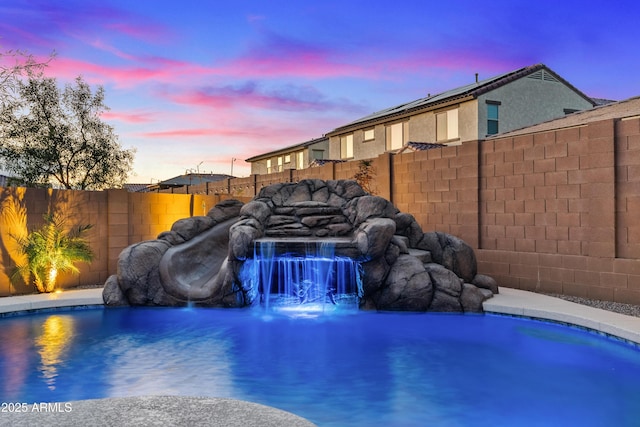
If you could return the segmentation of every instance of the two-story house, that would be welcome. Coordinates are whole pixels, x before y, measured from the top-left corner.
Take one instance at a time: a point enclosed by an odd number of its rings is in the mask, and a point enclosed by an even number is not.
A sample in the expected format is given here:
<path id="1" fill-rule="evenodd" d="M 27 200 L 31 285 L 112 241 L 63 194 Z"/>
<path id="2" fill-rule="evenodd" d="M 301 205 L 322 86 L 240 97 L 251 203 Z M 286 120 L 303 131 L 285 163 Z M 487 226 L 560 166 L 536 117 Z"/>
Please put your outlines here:
<path id="1" fill-rule="evenodd" d="M 337 128 L 325 135 L 329 138 L 329 155 L 331 159 L 356 160 L 375 157 L 387 151 L 398 152 L 410 142 L 453 145 L 528 126 L 563 116 L 569 113 L 592 108 L 596 103 L 542 63 L 538 64 L 480 81 L 477 76 L 473 83 L 435 95 L 432 95 L 377 112 Z"/>
<path id="2" fill-rule="evenodd" d="M 262 154 L 246 159 L 247 162 L 251 163 L 251 174 L 266 174 L 278 172 L 288 169 L 303 169 L 309 166 L 315 160 L 329 159 L 329 140 L 326 136 L 315 139 Z"/>

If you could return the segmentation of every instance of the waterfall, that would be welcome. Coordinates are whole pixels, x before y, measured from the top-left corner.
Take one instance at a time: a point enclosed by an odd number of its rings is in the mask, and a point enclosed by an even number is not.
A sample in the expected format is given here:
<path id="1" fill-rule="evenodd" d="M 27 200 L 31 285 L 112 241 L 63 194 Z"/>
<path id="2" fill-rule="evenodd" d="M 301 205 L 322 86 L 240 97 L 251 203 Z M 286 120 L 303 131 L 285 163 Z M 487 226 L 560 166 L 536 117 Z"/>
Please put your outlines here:
<path id="1" fill-rule="evenodd" d="M 315 307 L 323 310 L 328 307 L 340 306 L 344 307 L 357 308 L 362 293 L 361 267 L 357 261 L 347 257 L 335 255 L 335 244 L 330 241 L 306 242 L 304 253 L 295 253 L 281 248 L 283 241 L 269 240 L 255 241 L 254 250 L 254 258 L 245 261 L 245 268 L 250 268 L 253 286 L 257 288 L 262 303 L 267 309 L 271 307 L 294 306 Z"/>

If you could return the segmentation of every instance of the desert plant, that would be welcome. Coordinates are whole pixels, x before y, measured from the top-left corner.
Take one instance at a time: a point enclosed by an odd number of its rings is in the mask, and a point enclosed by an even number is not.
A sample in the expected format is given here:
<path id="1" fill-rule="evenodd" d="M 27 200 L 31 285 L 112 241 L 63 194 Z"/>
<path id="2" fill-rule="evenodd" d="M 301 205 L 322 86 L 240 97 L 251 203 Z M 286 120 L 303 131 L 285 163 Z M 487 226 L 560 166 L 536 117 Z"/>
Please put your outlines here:
<path id="1" fill-rule="evenodd" d="M 75 266 L 75 262 L 91 262 L 95 257 L 84 235 L 93 225 L 83 225 L 69 231 L 65 231 L 64 220 L 60 215 L 50 214 L 45 214 L 42 227 L 29 233 L 25 236 L 13 236 L 16 242 L 25 262 L 17 267 L 12 278 L 23 277 L 28 284 L 32 280 L 39 292 L 52 292 L 55 288 L 57 273 L 66 272 L 78 273 L 79 269 Z"/>
<path id="2" fill-rule="evenodd" d="M 372 160 L 361 160 L 358 164 L 358 171 L 355 173 L 354 178 L 359 185 L 367 192 L 370 194 L 375 194 L 372 187 L 374 179 L 375 171 Z"/>

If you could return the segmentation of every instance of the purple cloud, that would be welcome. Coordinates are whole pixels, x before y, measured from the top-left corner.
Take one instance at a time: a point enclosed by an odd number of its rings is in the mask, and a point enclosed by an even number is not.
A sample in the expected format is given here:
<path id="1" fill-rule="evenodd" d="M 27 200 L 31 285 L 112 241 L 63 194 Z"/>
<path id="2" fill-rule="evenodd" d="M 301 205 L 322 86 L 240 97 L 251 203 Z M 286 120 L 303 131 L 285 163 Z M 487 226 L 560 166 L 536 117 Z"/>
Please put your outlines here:
<path id="1" fill-rule="evenodd" d="M 345 100 L 339 101 L 332 101 L 312 86 L 306 85 L 299 86 L 291 84 L 281 86 L 271 89 L 264 89 L 259 82 L 251 81 L 240 84 L 215 87 L 210 86 L 193 89 L 181 90 L 169 92 L 166 87 L 162 95 L 174 102 L 193 106 L 220 109 L 235 107 L 245 107 L 296 112 L 319 112 L 337 109 L 353 112 L 363 112 L 365 107 L 357 105 Z"/>

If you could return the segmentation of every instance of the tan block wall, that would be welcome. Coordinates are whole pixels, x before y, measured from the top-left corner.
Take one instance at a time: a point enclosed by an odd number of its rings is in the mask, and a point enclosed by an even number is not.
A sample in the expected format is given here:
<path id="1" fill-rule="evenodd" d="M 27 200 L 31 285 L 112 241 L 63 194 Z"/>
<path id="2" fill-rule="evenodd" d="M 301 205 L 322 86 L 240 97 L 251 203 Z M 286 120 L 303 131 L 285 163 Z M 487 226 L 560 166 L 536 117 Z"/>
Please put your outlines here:
<path id="1" fill-rule="evenodd" d="M 375 193 L 392 201 L 399 210 L 413 215 L 425 231 L 441 231 L 461 237 L 476 249 L 480 272 L 494 277 L 501 286 L 640 304 L 640 131 L 640 117 L 621 120 L 603 120 L 576 127 L 513 137 L 506 137 L 399 155 L 384 154 L 372 160 L 375 173 L 372 185 Z M 102 282 L 115 272 L 118 254 L 128 245 L 155 237 L 181 218 L 202 214 L 221 200 L 233 198 L 246 202 L 264 186 L 282 182 L 295 182 L 305 179 L 352 179 L 359 167 L 357 161 L 264 175 L 256 175 L 197 186 L 167 193 L 127 193 L 121 190 L 98 192 L 52 191 L 33 189 L 0 189 L 4 217 L 10 200 L 24 207 L 26 221 L 32 229 L 54 202 L 67 207 L 74 220 L 96 224 L 90 241 L 98 256 L 90 266 L 81 266 L 81 276 L 64 278 L 63 287 Z M 23 293 L 29 289 L 10 285 L 8 278 L 13 265 L 10 233 L 14 228 L 5 221 L 0 229 L 0 250 L 4 257 L 0 272 L 0 295 Z"/>
<path id="2" fill-rule="evenodd" d="M 59 277 L 58 287 L 63 289 L 83 285 L 101 284 L 117 270 L 117 259 L 122 250 L 131 244 L 156 238 L 159 233 L 170 230 L 173 223 L 182 218 L 204 214 L 222 199 L 219 195 L 194 194 L 130 193 L 124 190 L 109 190 L 101 192 L 13 188 L 0 188 L 1 209 L 0 214 L 0 251 L 2 258 L 0 269 L 0 296 L 20 294 L 34 292 L 34 286 L 28 286 L 22 281 L 10 281 L 17 262 L 21 262 L 17 254 L 14 239 L 10 236 L 34 230 L 42 224 L 43 215 L 52 210 L 62 212 L 69 227 L 85 224 L 94 225 L 87 236 L 95 255 L 94 261 L 90 264 L 78 264 L 80 275 L 64 274 Z M 12 212 L 22 212 L 17 218 Z"/>
<path id="3" fill-rule="evenodd" d="M 640 118 L 627 120 L 603 120 L 578 127 L 510 138 L 495 139 L 481 143 L 480 216 L 480 242 L 478 254 L 480 270 L 496 278 L 501 285 L 534 291 L 551 292 L 640 304 L 640 236 L 637 232 L 640 221 L 637 210 L 640 193 L 640 178 L 637 173 L 640 162 Z"/>
<path id="4" fill-rule="evenodd" d="M 413 214 L 424 230 L 439 231 L 455 235 L 463 239 L 474 247 L 478 247 L 478 142 L 470 142 L 459 146 L 455 146 L 398 155 L 393 157 L 392 169 L 393 173 L 392 188 L 392 200 L 400 211 Z"/>
<path id="5" fill-rule="evenodd" d="M 617 256 L 621 258 L 640 259 L 640 133 L 640 118 L 633 119 L 616 122 L 616 133 L 615 148 L 617 169 L 616 174 L 616 221 L 617 225 L 616 248 Z"/>
<path id="6" fill-rule="evenodd" d="M 80 271 L 80 275 L 60 274 L 58 278 L 59 286 L 63 288 L 89 283 L 103 283 L 107 277 L 107 264 L 109 250 L 107 242 L 110 231 L 108 225 L 107 192 L 67 191 L 40 189 L 10 188 L 0 188 L 1 207 L 0 212 L 0 251 L 2 262 L 0 266 L 0 296 L 35 292 L 35 288 L 18 278 L 12 282 L 11 278 L 17 265 L 25 261 L 18 254 L 14 236 L 23 235 L 40 227 L 43 223 L 43 216 L 49 212 L 61 214 L 65 219 L 66 226 L 70 228 L 90 224 L 94 226 L 85 234 L 95 254 L 95 260 L 90 264 L 76 264 Z"/>

